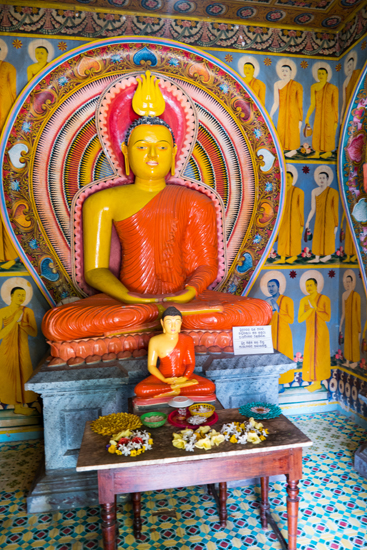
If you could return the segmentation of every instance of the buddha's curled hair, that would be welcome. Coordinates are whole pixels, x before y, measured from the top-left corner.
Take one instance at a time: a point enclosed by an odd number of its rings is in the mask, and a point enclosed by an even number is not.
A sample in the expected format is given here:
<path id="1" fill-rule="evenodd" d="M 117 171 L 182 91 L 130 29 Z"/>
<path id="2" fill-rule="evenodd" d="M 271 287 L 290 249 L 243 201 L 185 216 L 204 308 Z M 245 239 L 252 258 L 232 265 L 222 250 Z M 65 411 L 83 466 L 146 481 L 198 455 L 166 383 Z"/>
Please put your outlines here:
<path id="1" fill-rule="evenodd" d="M 175 138 L 173 132 L 171 128 L 165 121 L 158 117 L 147 116 L 143 116 L 135 120 L 129 127 L 126 134 L 125 140 L 125 144 L 127 145 L 131 134 L 133 130 L 137 127 L 141 125 L 160 125 L 164 126 L 169 129 L 173 139 L 173 143 L 175 146 Z"/>

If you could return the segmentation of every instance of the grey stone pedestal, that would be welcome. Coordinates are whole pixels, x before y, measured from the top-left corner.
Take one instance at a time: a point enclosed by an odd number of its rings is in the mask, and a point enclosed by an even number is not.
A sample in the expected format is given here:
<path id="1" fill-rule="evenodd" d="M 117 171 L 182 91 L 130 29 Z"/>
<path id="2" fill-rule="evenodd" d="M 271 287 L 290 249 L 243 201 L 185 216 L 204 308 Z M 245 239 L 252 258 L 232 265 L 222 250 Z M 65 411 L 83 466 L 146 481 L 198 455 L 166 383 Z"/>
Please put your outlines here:
<path id="1" fill-rule="evenodd" d="M 128 399 L 134 395 L 134 386 L 148 375 L 146 357 L 121 361 L 101 362 L 91 366 L 83 365 L 76 367 L 49 367 L 46 362 L 41 365 L 26 384 L 26 388 L 42 395 L 43 403 L 45 450 L 44 470 L 40 470 L 27 499 L 28 513 L 35 513 L 97 504 L 97 478 L 95 474 L 82 475 L 76 473 L 75 468 L 86 421 L 94 420 L 100 416 L 128 410 Z M 214 380 L 218 399 L 225 408 L 235 408 L 252 401 L 262 401 L 278 404 L 278 383 L 279 375 L 297 366 L 280 352 L 268 355 L 236 356 L 232 354 L 219 354 L 197 355 L 195 372 Z"/>

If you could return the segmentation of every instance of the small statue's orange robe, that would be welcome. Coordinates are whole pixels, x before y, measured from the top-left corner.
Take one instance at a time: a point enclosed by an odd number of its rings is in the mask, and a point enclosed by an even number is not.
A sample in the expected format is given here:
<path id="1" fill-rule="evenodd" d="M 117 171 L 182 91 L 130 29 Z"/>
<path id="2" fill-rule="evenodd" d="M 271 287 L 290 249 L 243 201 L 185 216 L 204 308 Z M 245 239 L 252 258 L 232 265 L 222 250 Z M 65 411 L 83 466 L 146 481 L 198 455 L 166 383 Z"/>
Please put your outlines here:
<path id="1" fill-rule="evenodd" d="M 178 341 L 174 349 L 166 356 L 160 359 L 160 363 L 159 370 L 165 378 L 184 376 L 189 379 L 196 379 L 199 384 L 182 388 L 179 395 L 188 395 L 205 396 L 215 393 L 215 384 L 211 381 L 198 375 L 194 375 L 195 359 L 194 344 L 192 338 L 180 332 Z M 153 375 L 140 382 L 135 388 L 135 393 L 138 397 L 149 398 L 171 391 L 170 385 L 166 384 Z"/>

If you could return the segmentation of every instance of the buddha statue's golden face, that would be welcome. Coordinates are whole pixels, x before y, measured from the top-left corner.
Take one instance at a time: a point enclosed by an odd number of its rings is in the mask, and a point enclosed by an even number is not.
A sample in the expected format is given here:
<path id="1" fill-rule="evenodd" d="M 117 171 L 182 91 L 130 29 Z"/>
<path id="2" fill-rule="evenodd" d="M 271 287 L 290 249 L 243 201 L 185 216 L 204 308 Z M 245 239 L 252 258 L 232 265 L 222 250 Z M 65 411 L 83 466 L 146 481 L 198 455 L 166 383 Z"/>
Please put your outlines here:
<path id="1" fill-rule="evenodd" d="M 126 156 L 132 172 L 141 180 L 160 180 L 168 174 L 175 161 L 176 148 L 173 144 L 171 132 L 165 126 L 155 125 L 142 125 L 135 128 L 132 132 L 127 147 L 124 143 L 121 148 L 126 160 Z"/>
<path id="2" fill-rule="evenodd" d="M 182 318 L 181 317 L 177 315 L 173 316 L 167 315 L 161 322 L 163 328 L 163 332 L 166 334 L 171 335 L 171 336 L 179 333 L 181 329 L 182 322 Z"/>

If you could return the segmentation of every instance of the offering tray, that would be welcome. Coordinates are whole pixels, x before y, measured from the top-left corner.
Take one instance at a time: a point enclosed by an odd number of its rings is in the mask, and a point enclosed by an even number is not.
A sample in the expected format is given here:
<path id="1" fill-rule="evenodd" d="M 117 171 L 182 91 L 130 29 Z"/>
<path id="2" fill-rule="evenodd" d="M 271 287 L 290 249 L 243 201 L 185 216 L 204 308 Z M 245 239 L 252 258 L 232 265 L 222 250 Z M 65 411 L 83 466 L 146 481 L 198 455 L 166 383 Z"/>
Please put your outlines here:
<path id="1" fill-rule="evenodd" d="M 207 419 L 202 423 L 197 425 L 191 424 L 186 419 L 185 421 L 177 419 L 178 415 L 178 411 L 174 409 L 168 416 L 168 422 L 172 425 L 179 428 L 187 428 L 195 430 L 200 426 L 204 426 L 206 425 L 210 426 L 214 424 L 218 421 L 218 414 L 215 412 Z"/>

